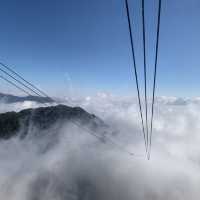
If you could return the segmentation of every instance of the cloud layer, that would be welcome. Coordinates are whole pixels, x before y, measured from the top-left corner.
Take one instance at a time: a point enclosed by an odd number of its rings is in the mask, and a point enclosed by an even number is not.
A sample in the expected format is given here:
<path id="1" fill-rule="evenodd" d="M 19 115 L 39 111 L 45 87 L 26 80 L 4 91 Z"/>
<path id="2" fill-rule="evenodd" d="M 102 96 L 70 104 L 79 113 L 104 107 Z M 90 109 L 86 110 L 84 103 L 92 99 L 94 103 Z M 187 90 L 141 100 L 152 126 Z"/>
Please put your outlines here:
<path id="1" fill-rule="evenodd" d="M 116 131 L 116 134 L 112 136 L 112 140 L 119 144 L 127 150 L 136 153 L 135 157 L 131 156 L 120 149 L 113 146 L 108 142 L 102 143 L 88 133 L 81 129 L 69 124 L 60 128 L 59 133 L 55 135 L 47 134 L 42 137 L 36 137 L 30 136 L 23 140 L 16 138 L 0 142 L 0 198 L 8 200 L 52 200 L 56 199 L 61 200 L 105 200 L 116 199 L 133 200 L 131 199 L 143 200 L 147 199 L 158 200 L 162 199 L 167 200 L 198 200 L 200 196 L 199 184 L 200 186 L 200 137 L 199 133 L 200 129 L 200 106 L 199 99 L 183 99 L 164 97 L 158 98 L 156 105 L 152 152 L 151 160 L 147 161 L 144 155 L 145 153 L 137 102 L 136 98 L 114 96 L 109 94 L 100 93 L 94 96 L 77 99 L 67 99 L 67 104 L 81 106 L 90 112 L 95 114 L 100 117 Z M 25 102 L 18 104 L 12 104 L 8 105 L 0 104 L 0 112 L 11 111 L 13 110 L 18 111 L 25 108 L 42 106 L 35 103 Z M 48 146 L 51 140 L 54 140 L 54 145 Z"/>

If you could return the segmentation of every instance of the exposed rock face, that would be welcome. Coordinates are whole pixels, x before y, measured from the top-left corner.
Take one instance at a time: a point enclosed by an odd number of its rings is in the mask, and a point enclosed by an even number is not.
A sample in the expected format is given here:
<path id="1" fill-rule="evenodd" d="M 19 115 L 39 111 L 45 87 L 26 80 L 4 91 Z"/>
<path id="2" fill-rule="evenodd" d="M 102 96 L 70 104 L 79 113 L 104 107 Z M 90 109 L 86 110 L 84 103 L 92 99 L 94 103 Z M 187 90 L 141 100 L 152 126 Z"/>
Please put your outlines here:
<path id="1" fill-rule="evenodd" d="M 27 101 L 32 101 L 40 103 L 53 103 L 53 100 L 51 98 L 45 97 L 31 96 L 21 97 L 8 94 L 6 94 L 0 93 L 0 101 L 3 101 L 5 103 L 15 103 Z"/>
<path id="2" fill-rule="evenodd" d="M 8 139 L 17 134 L 21 129 L 22 131 L 21 135 L 24 137 L 28 134 L 29 127 L 34 127 L 38 130 L 47 130 L 57 124 L 61 124 L 69 122 L 75 122 L 82 126 L 88 126 L 90 130 L 96 130 L 101 127 L 101 129 L 107 127 L 102 120 L 94 115 L 90 114 L 81 108 L 79 107 L 70 107 L 62 105 L 57 105 L 59 106 L 46 107 L 33 109 L 29 109 L 23 110 L 17 113 L 15 112 L 11 112 L 0 114 L 0 139 Z"/>

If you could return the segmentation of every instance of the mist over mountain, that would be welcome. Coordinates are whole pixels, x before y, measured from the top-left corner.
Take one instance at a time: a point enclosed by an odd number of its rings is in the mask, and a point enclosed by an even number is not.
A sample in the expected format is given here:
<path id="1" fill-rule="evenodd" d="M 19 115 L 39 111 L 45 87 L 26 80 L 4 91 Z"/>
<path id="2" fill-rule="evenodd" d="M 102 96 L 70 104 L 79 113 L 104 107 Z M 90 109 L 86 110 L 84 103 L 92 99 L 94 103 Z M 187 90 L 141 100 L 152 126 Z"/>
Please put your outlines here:
<path id="1" fill-rule="evenodd" d="M 92 130 L 96 132 L 98 128 L 104 129 L 108 128 L 104 122 L 99 118 L 92 114 L 90 114 L 81 108 L 79 107 L 71 107 L 63 105 L 57 105 L 59 106 L 43 107 L 32 109 L 26 109 L 19 112 L 9 112 L 0 114 L 0 139 L 7 139 L 19 133 L 21 137 L 25 137 L 28 133 L 34 130 L 38 132 L 44 131 L 56 126 L 58 128 L 53 131 L 55 131 L 65 123 L 78 123 L 79 126 L 86 126 Z"/>
<path id="2" fill-rule="evenodd" d="M 0 140 L 0 199 L 13 200 L 104 200 L 118 199 L 129 200 L 143 200 L 147 199 L 154 200 L 199 200 L 200 168 L 199 162 L 200 150 L 199 144 L 200 140 L 199 132 L 200 110 L 200 103 L 197 97 L 196 100 L 188 98 L 187 103 L 171 97 L 162 97 L 157 99 L 155 109 L 155 118 L 152 145 L 152 157 L 148 162 L 145 156 L 144 143 L 141 130 L 141 125 L 138 110 L 137 100 L 133 97 L 121 97 L 105 93 L 76 99 L 68 100 L 69 106 L 64 105 L 48 107 L 42 104 L 28 101 L 8 104 L 0 103 L 1 127 L 7 127 L 5 133 L 17 133 Z M 92 131 L 96 134 L 106 136 L 101 141 L 87 131 Z M 106 138 L 110 138 L 118 144 L 120 148 L 112 145 Z M 119 130 L 114 134 L 108 134 L 107 130 Z M 135 156 L 131 156 L 121 149 L 133 152 Z M 72 118 L 79 126 L 70 122 Z M 11 123 L 14 130 L 10 131 Z"/>
<path id="3" fill-rule="evenodd" d="M 199 57 L 200 47 L 200 0 L 153 1 L 143 0 L 50 0 L 30 1 L 8 0 L 1 1 L 0 8 L 1 31 L 0 36 L 0 200 L 200 200 L 200 95 L 199 91 L 200 79 L 200 61 Z"/>

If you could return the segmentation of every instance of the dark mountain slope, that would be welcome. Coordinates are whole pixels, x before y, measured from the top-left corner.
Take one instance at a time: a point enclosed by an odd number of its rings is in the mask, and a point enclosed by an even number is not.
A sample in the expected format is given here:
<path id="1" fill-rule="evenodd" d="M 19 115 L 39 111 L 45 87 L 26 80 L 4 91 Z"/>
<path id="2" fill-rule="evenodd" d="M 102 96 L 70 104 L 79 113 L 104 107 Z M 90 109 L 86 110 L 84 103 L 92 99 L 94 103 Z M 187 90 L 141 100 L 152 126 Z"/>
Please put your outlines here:
<path id="1" fill-rule="evenodd" d="M 69 122 L 75 122 L 82 126 L 88 126 L 91 130 L 95 130 L 99 128 L 105 128 L 107 127 L 102 120 L 94 115 L 90 114 L 81 108 L 79 107 L 70 107 L 62 105 L 47 107 L 32 109 L 27 109 L 17 113 L 15 112 L 11 112 L 0 114 L 0 139 L 8 139 L 13 136 L 17 134 L 18 132 L 22 130 L 21 135 L 26 136 L 30 127 L 34 127 L 38 130 L 47 130 L 58 123 L 61 124 Z"/>

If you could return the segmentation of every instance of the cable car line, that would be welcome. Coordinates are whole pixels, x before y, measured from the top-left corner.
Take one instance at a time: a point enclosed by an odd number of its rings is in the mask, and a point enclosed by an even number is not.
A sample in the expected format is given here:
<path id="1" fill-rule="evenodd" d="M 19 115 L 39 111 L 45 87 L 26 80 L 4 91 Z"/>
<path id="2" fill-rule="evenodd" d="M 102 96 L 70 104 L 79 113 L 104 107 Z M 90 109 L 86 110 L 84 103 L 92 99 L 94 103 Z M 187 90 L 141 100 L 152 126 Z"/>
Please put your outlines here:
<path id="1" fill-rule="evenodd" d="M 146 152 L 147 152 L 147 140 L 145 132 L 144 123 L 144 121 L 142 109 L 141 98 L 138 79 L 138 74 L 137 70 L 135 54 L 133 38 L 132 28 L 130 18 L 130 11 L 129 7 L 128 0 L 125 0 L 126 10 L 128 23 L 129 31 L 131 46 L 132 55 L 134 70 L 136 83 L 137 93 L 139 108 L 140 115 L 142 127 L 142 129 L 144 140 Z"/>

